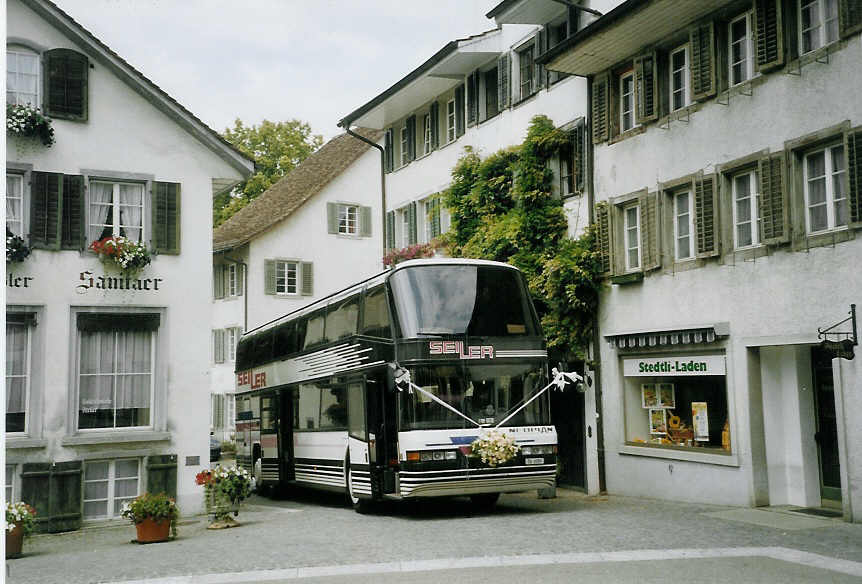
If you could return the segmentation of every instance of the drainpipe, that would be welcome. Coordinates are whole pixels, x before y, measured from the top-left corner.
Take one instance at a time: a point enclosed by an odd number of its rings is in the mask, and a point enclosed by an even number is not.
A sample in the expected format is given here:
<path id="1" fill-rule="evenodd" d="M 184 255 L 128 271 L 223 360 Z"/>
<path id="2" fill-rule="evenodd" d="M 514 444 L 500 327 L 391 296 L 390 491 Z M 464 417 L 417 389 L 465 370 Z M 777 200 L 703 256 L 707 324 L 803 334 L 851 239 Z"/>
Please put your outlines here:
<path id="1" fill-rule="evenodd" d="M 244 334 L 248 328 L 248 286 L 247 282 L 248 276 L 248 270 L 247 265 L 244 261 L 235 259 L 228 256 L 223 252 L 221 252 L 224 259 L 237 265 L 242 267 L 243 281 L 244 313 L 243 332 Z"/>
<path id="2" fill-rule="evenodd" d="M 355 132 L 350 129 L 350 121 L 346 121 L 344 125 L 346 133 L 358 139 L 379 150 L 381 157 L 381 211 L 382 227 L 381 232 L 382 246 L 381 263 L 386 254 L 386 199 L 385 176 L 385 151 L 383 147 L 376 143 Z"/>

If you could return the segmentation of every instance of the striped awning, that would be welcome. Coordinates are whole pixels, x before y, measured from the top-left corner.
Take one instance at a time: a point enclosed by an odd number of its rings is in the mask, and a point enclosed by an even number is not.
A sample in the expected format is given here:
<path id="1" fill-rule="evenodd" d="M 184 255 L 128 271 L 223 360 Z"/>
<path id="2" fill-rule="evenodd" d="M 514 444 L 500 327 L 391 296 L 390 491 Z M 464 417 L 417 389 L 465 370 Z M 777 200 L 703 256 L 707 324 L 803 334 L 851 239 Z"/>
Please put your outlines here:
<path id="1" fill-rule="evenodd" d="M 683 328 L 643 331 L 626 332 L 604 335 L 611 348 L 623 350 L 664 347 L 671 347 L 683 345 L 697 345 L 713 343 L 729 335 L 729 327 L 726 322 L 713 325 L 698 326 L 687 328 Z"/>

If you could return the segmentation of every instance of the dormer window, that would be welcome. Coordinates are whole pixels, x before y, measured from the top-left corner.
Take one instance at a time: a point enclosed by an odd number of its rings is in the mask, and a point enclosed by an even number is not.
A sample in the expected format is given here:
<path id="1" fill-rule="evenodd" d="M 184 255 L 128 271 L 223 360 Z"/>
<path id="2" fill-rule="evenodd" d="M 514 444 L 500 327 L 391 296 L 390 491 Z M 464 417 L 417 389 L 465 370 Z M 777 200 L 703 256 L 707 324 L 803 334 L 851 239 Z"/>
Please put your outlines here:
<path id="1" fill-rule="evenodd" d="M 38 54 L 31 50 L 24 47 L 9 47 L 7 51 L 7 104 L 18 105 L 30 104 L 36 107 L 40 106 L 40 59 Z"/>

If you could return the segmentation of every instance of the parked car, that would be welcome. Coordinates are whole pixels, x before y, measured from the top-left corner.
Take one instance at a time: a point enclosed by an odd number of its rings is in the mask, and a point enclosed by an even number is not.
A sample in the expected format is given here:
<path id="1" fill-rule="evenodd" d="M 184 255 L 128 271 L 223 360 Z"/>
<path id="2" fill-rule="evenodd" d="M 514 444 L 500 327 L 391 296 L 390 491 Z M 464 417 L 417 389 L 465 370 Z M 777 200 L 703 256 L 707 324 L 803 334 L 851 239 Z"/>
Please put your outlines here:
<path id="1" fill-rule="evenodd" d="M 221 443 L 216 437 L 211 435 L 210 438 L 210 462 L 218 461 L 221 456 Z"/>

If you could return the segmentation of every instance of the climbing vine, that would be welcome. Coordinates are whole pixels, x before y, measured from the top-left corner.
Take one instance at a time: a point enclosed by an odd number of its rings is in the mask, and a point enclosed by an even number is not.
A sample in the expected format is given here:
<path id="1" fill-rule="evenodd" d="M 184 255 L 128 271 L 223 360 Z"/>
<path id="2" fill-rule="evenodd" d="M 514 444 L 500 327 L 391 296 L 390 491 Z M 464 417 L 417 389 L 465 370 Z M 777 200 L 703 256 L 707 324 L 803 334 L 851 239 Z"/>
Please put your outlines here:
<path id="1" fill-rule="evenodd" d="M 554 127 L 552 121 L 544 116 L 536 116 L 531 122 L 525 141 L 519 146 L 503 149 L 483 159 L 469 147 L 453 169 L 451 186 L 442 194 L 451 216 L 451 228 L 444 238 L 450 256 L 486 259 L 510 263 L 523 271 L 527 279 L 549 346 L 557 350 L 564 359 L 583 358 L 591 337 L 593 319 L 597 306 L 600 266 L 592 229 L 577 239 L 567 238 L 567 221 L 561 200 L 552 193 L 553 174 L 548 161 L 570 141 L 569 133 Z"/>

